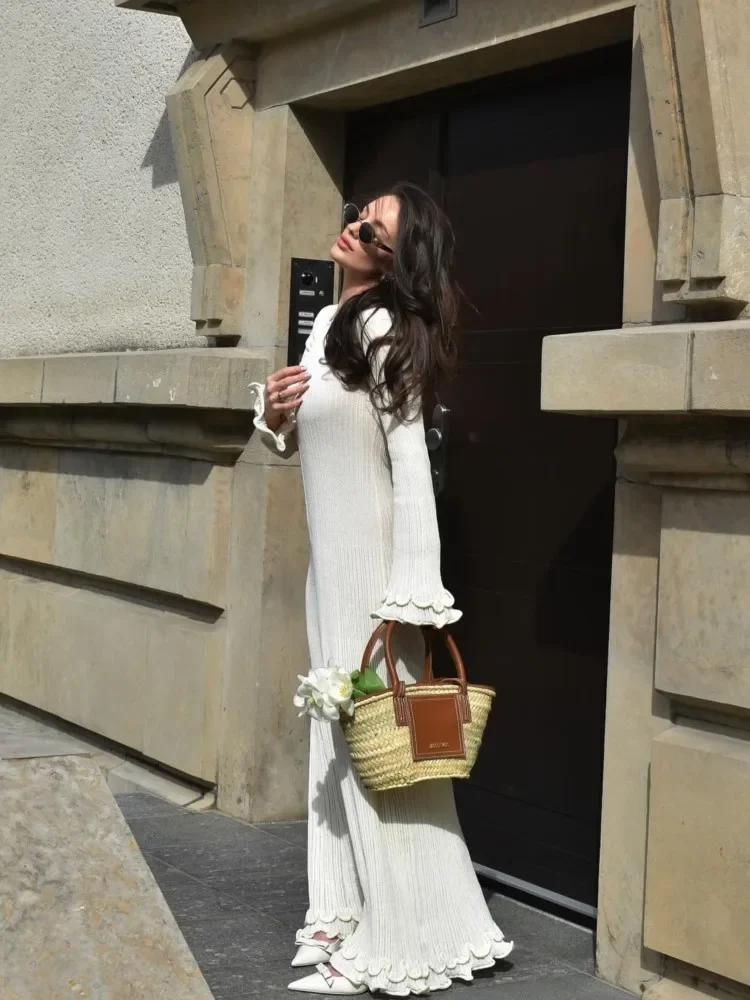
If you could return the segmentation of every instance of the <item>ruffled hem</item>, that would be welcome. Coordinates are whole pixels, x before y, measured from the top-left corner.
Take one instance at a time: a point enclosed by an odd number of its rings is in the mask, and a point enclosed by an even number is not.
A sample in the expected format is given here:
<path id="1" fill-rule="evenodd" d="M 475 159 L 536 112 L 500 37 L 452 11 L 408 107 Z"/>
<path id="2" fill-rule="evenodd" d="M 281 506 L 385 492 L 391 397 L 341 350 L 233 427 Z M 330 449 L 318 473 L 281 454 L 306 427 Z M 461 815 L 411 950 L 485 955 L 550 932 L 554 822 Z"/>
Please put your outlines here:
<path id="1" fill-rule="evenodd" d="M 508 957 L 514 948 L 513 942 L 507 942 L 498 929 L 497 935 L 489 936 L 480 944 L 466 945 L 458 957 L 408 968 L 403 962 L 395 966 L 385 960 L 369 959 L 357 954 L 345 941 L 343 947 L 333 955 L 330 964 L 339 972 L 356 985 L 364 985 L 371 991 L 380 991 L 392 996 L 424 995 L 432 991 L 449 989 L 455 979 L 472 981 L 474 972 L 493 967 L 496 962 Z"/>
<path id="2" fill-rule="evenodd" d="M 253 423 L 256 429 L 266 438 L 273 442 L 274 447 L 281 455 L 287 451 L 288 444 L 287 437 L 294 432 L 296 425 L 295 419 L 289 418 L 285 419 L 276 431 L 271 430 L 268 426 L 265 419 L 265 393 L 264 386 L 259 383 L 250 383 L 249 389 L 254 390 L 255 398 L 253 408 L 256 414 Z"/>
<path id="3" fill-rule="evenodd" d="M 454 598 L 450 592 L 443 589 L 439 596 L 421 597 L 393 595 L 388 593 L 379 609 L 371 617 L 389 621 L 396 621 L 408 624 L 441 628 L 453 624 L 462 617 L 462 612 L 454 608 Z"/>
<path id="4" fill-rule="evenodd" d="M 305 926 L 297 932 L 295 944 L 299 945 L 312 943 L 315 933 L 324 932 L 329 938 L 339 938 L 343 940 L 353 934 L 359 922 L 359 916 L 350 911 L 324 912 L 308 910 L 305 917 Z"/>

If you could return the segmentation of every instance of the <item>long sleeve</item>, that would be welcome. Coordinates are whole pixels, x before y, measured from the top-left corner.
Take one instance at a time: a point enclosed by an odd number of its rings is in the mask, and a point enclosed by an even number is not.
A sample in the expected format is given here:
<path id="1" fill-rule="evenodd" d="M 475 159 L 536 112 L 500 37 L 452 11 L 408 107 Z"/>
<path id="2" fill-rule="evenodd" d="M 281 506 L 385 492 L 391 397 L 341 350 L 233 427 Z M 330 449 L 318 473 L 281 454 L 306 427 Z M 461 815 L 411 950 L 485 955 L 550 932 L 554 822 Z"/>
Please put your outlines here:
<path id="1" fill-rule="evenodd" d="M 430 467 L 421 412 L 416 419 L 406 422 L 392 416 L 382 416 L 381 420 L 390 458 L 393 488 L 393 554 L 389 584 L 382 604 L 372 617 L 437 628 L 455 623 L 462 613 L 454 608 L 454 597 L 443 587 L 440 570 L 440 541 Z"/>
<path id="2" fill-rule="evenodd" d="M 462 613 L 454 608 L 454 598 L 442 583 L 440 568 L 440 542 L 430 465 L 421 410 L 415 403 L 413 419 L 403 420 L 395 416 L 378 414 L 387 447 L 391 470 L 393 505 L 392 565 L 387 590 L 380 607 L 372 617 L 438 628 L 457 622 Z M 363 336 L 370 342 L 388 334 L 393 323 L 388 310 L 378 309 L 363 315 Z M 387 349 L 384 345 L 374 361 L 374 376 L 377 382 Z"/>
<path id="3" fill-rule="evenodd" d="M 268 427 L 265 418 L 265 393 L 264 386 L 259 383 L 253 383 L 249 386 L 254 392 L 254 402 L 253 407 L 255 412 L 254 425 L 260 434 L 263 442 L 274 453 L 285 458 L 291 457 L 297 450 L 295 419 L 291 418 L 286 418 L 275 432 Z"/>

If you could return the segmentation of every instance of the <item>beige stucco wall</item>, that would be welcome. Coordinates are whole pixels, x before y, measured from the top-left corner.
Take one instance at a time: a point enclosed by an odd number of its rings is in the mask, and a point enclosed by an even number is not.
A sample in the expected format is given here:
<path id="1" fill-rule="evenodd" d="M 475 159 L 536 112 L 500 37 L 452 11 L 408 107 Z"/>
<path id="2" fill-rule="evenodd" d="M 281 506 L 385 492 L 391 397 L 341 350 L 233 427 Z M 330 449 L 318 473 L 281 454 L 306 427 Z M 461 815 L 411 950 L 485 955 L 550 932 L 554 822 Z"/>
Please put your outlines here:
<path id="1" fill-rule="evenodd" d="M 69 0 L 65 3 L 30 0 L 22 4 L 0 3 L 0 63 L 4 69 L 0 97 L 0 259 L 4 262 L 0 287 L 0 354 L 7 355 L 198 344 L 189 319 L 190 257 L 165 108 L 165 95 L 191 53 L 191 44 L 178 18 L 147 18 L 116 9 L 105 0 Z"/>

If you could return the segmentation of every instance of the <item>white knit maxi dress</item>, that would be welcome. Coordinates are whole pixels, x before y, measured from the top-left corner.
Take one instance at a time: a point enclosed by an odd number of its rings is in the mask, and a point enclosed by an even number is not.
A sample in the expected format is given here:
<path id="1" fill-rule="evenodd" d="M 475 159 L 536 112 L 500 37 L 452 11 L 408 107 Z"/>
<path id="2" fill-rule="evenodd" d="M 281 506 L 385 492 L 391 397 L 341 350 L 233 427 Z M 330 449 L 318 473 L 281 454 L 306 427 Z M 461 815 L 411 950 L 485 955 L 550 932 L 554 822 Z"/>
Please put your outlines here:
<path id="1" fill-rule="evenodd" d="M 338 723 L 311 722 L 309 793 L 309 909 L 297 943 L 307 942 L 318 931 L 345 939 L 330 963 L 353 983 L 398 996 L 448 988 L 453 979 L 472 979 L 472 971 L 490 967 L 512 951 L 488 911 L 459 827 L 450 781 L 432 781 L 385 793 L 370 793 L 360 784 Z M 461 617 L 440 578 L 440 547 L 430 470 L 422 421 L 404 422 L 376 413 L 366 391 L 347 391 L 324 363 L 324 343 L 336 306 L 323 309 L 316 319 L 302 362 L 312 377 L 295 423 L 287 421 L 274 435 L 265 424 L 262 387 L 257 385 L 256 426 L 271 449 L 287 456 L 299 448 L 311 545 L 306 611 L 311 664 L 314 669 L 331 663 L 356 669 L 378 618 L 441 628 Z M 422 636 L 417 628 L 397 629 L 400 674 L 405 679 L 420 679 L 423 660 Z M 391 329 L 390 314 L 382 310 L 368 314 L 364 335 L 374 339 Z"/>

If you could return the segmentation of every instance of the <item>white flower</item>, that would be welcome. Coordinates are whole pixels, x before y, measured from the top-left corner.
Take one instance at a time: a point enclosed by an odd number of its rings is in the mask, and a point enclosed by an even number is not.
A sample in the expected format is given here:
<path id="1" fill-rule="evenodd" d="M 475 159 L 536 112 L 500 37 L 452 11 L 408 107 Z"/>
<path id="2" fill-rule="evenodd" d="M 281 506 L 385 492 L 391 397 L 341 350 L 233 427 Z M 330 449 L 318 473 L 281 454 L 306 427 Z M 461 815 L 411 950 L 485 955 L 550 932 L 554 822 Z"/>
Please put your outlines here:
<path id="1" fill-rule="evenodd" d="M 299 676 L 300 684 L 293 703 L 300 711 L 300 716 L 306 714 L 319 721 L 337 721 L 343 712 L 349 716 L 353 715 L 354 709 L 352 680 L 349 673 L 329 663 L 328 667 L 312 671 L 305 677 Z"/>
<path id="2" fill-rule="evenodd" d="M 353 701 L 353 686 L 352 679 L 349 673 L 339 668 L 329 668 L 329 673 L 327 679 L 327 692 L 332 702 L 340 706 L 347 706 Z"/>

